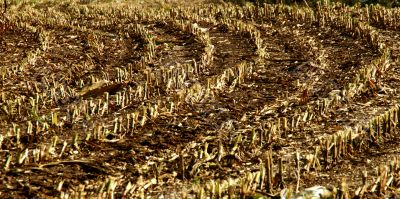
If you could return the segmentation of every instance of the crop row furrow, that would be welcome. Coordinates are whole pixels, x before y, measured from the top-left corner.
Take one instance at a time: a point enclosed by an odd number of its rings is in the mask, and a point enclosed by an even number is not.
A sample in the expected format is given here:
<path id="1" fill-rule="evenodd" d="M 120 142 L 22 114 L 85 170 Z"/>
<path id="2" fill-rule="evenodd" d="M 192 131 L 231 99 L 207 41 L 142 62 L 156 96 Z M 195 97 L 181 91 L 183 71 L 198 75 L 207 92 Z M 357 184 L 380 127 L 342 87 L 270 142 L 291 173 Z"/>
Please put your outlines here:
<path id="1" fill-rule="evenodd" d="M 370 72 L 366 71 L 363 70 L 365 69 L 361 69 L 359 73 L 362 76 L 354 79 L 355 83 L 364 82 L 370 78 Z M 377 64 L 379 68 L 387 69 L 387 66 L 384 66 L 387 61 L 387 51 L 381 58 L 376 61 L 378 64 L 381 59 L 384 62 L 380 62 L 384 65 L 383 66 L 380 64 L 379 65 Z M 205 148 L 204 151 L 200 154 L 208 154 L 207 150 Z M 240 138 L 239 138 L 241 134 L 239 132 L 238 137 L 239 144 L 242 139 Z M 257 132 L 253 131 L 250 130 L 249 132 L 253 132 L 252 136 L 253 135 L 257 135 Z M 370 65 L 373 67 L 375 66 L 375 63 Z M 376 72 L 372 72 L 372 77 L 374 77 L 374 73 Z M 198 146 L 201 148 L 199 148 L 201 151 L 203 147 Z M 236 145 L 236 143 L 233 148 L 234 149 Z M 250 142 L 253 143 L 254 143 L 254 141 Z M 285 126 L 284 124 L 283 126 Z"/>

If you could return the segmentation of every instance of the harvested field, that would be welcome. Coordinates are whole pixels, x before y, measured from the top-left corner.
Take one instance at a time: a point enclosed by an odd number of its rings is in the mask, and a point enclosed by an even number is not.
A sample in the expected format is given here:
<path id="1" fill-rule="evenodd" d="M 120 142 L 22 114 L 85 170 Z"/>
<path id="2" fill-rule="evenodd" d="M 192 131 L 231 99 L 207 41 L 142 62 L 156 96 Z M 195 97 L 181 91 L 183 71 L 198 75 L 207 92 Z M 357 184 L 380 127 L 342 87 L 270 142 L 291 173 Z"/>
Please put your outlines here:
<path id="1" fill-rule="evenodd" d="M 299 198 L 313 195 L 317 198 L 397 198 L 400 194 L 400 104 L 400 10 L 377 6 L 349 7 L 339 4 L 326 5 L 320 4 L 315 8 L 281 5 L 240 6 L 210 3 L 193 6 L 187 3 L 180 7 L 175 3 L 140 7 L 135 3 L 84 3 L 67 1 L 42 1 L 12 5 L 0 18 L 0 167 L 0 198 L 255 198 Z"/>

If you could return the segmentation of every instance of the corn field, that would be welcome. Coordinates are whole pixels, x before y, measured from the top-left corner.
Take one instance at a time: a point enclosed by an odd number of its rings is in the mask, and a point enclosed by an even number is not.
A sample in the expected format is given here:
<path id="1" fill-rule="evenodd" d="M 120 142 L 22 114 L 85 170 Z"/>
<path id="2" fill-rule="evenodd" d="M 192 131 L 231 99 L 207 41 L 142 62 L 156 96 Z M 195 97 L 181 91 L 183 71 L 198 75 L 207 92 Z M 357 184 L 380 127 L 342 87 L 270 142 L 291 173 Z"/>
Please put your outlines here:
<path id="1" fill-rule="evenodd" d="M 227 3 L 177 6 L 149 7 L 126 3 L 90 3 L 83 1 L 64 0 L 60 1 L 24 1 L 6 6 L 0 20 L 0 198 L 291 198 L 396 198 L 400 196 L 400 48 L 400 9 L 373 5 L 349 7 L 339 3 L 317 3 L 316 7 L 275 4 L 251 5 L 240 6 Z"/>

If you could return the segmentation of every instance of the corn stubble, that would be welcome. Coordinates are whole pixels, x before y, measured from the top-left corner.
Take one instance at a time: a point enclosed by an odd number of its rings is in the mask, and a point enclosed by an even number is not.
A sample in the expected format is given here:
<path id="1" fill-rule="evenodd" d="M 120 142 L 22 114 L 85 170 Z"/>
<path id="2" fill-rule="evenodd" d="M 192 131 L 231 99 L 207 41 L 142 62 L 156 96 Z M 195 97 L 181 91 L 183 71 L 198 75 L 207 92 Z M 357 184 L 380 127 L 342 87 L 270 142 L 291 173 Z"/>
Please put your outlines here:
<path id="1" fill-rule="evenodd" d="M 192 7 L 168 7 L 160 9 L 142 9 L 129 5 L 114 3 L 108 5 L 80 4 L 74 1 L 28 4 L 21 3 L 10 6 L 0 23 L 0 32 L 7 47 L 7 60 L 0 59 L 1 85 L 1 109 L 0 158 L 2 182 L 0 186 L 0 197 L 12 196 L 76 198 L 150 198 L 154 197 L 183 198 L 342 198 L 397 197 L 400 188 L 398 138 L 400 110 L 397 88 L 400 83 L 397 69 L 400 43 L 394 38 L 399 37 L 399 10 L 379 6 L 349 7 L 339 4 L 318 3 L 316 8 L 280 5 L 243 6 L 210 4 Z M 29 35 L 23 42 L 35 47 L 25 48 L 12 42 L 24 37 L 21 33 Z"/>

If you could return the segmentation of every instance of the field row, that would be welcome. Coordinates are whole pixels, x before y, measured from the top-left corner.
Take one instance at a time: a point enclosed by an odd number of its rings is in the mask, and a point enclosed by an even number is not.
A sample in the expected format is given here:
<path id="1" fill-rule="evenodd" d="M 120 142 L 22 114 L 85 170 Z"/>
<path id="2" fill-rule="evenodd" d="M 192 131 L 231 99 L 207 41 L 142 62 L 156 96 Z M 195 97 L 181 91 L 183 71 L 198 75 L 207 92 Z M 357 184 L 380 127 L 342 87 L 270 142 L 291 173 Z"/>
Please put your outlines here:
<path id="1" fill-rule="evenodd" d="M 5 55 L 0 58 L 1 84 L 1 110 L 0 159 L 2 182 L 0 196 L 19 197 L 45 196 L 68 197 L 84 196 L 117 197 L 170 197 L 197 198 L 230 196 L 235 197 L 261 197 L 278 196 L 285 198 L 320 192 L 327 195 L 358 197 L 392 196 L 399 187 L 398 139 L 399 113 L 399 46 L 398 10 L 372 6 L 362 8 L 320 4 L 315 8 L 278 5 L 249 6 L 209 5 L 161 10 L 145 10 L 117 4 L 107 7 L 66 2 L 12 6 L 2 23 L 0 52 Z"/>

